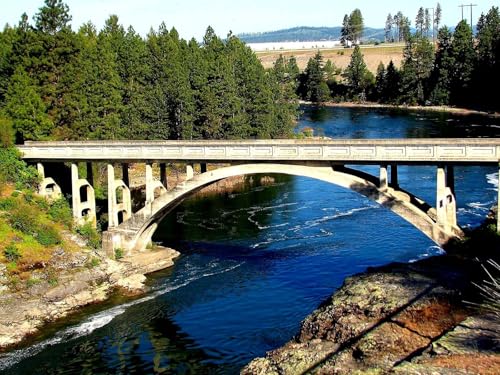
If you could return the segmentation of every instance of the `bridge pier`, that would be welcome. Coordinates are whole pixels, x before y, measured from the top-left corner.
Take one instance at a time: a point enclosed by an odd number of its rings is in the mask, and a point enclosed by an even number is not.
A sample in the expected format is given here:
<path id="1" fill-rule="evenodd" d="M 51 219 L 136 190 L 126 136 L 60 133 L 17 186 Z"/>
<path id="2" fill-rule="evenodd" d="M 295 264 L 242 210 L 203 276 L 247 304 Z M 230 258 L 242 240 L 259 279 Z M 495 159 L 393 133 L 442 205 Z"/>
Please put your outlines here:
<path id="1" fill-rule="evenodd" d="M 383 165 L 380 165 L 379 189 L 382 191 L 387 191 L 388 187 L 388 174 L 387 165 L 385 164 L 381 164 Z"/>
<path id="2" fill-rule="evenodd" d="M 78 165 L 72 162 L 71 167 L 72 202 L 73 217 L 76 224 L 81 225 L 90 222 L 95 229 L 96 225 L 96 211 L 95 194 L 94 189 L 90 183 L 85 179 L 79 179 Z"/>
<path id="3" fill-rule="evenodd" d="M 168 181 L 166 165 L 165 163 L 160 163 L 160 181 L 163 186 L 168 190 Z"/>
<path id="4" fill-rule="evenodd" d="M 45 169 L 43 163 L 37 162 L 37 169 L 38 173 L 41 178 L 41 181 L 38 187 L 38 194 L 49 200 L 54 200 L 59 199 L 62 195 L 62 191 L 58 184 L 51 178 L 45 176 Z"/>
<path id="5" fill-rule="evenodd" d="M 437 168 L 437 174 L 436 178 L 437 182 L 436 208 L 437 216 L 437 224 L 446 231 L 444 232 L 453 233 L 455 228 L 457 228 L 456 206 L 456 202 L 453 190 L 454 190 L 454 172 L 452 166 L 439 165 Z"/>
<path id="6" fill-rule="evenodd" d="M 186 181 L 191 180 L 194 176 L 194 171 L 193 164 L 186 164 Z"/>
<path id="7" fill-rule="evenodd" d="M 108 227 L 112 228 L 117 226 L 130 218 L 132 214 L 131 201 L 131 193 L 129 188 L 123 180 L 116 179 L 115 174 L 115 167 L 111 164 L 107 164 L 108 196 Z M 117 193 L 118 189 L 121 189 L 119 194 Z"/>
<path id="8" fill-rule="evenodd" d="M 500 234 L 500 162 L 499 164 L 498 183 L 497 188 L 498 186 L 498 190 L 497 207 L 497 233 Z"/>

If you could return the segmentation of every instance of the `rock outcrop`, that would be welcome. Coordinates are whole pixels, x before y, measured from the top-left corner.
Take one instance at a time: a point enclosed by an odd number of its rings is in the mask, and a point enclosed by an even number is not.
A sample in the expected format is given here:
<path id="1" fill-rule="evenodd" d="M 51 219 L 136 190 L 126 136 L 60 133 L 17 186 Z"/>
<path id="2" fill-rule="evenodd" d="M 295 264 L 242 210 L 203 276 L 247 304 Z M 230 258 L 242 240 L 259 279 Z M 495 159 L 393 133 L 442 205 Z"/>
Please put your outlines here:
<path id="1" fill-rule="evenodd" d="M 118 289 L 129 295 L 145 292 L 146 288 L 144 283 L 146 279 L 145 274 L 157 271 L 173 265 L 173 259 L 180 255 L 176 250 L 162 248 L 154 251 L 148 251 L 117 261 L 107 258 L 100 259 L 93 264 L 87 261 L 85 265 L 75 266 L 65 260 L 65 264 L 60 264 L 57 279 L 57 285 L 49 286 L 45 283 L 41 286 L 35 286 L 24 292 L 0 294 L 0 349 L 12 346 L 20 342 L 28 336 L 37 333 L 41 327 L 47 323 L 62 318 L 84 306 L 106 300 L 112 292 Z M 80 262 L 74 260 L 76 264 L 85 262 L 86 257 Z"/>
<path id="2" fill-rule="evenodd" d="M 467 266 L 449 257 L 440 257 L 411 264 L 395 264 L 374 269 L 347 279 L 339 290 L 317 310 L 304 320 L 297 336 L 283 347 L 267 353 L 266 357 L 254 360 L 242 370 L 242 374 L 302 374 L 306 373 L 325 374 L 377 373 L 418 374 L 497 373 L 500 368 L 500 329 L 497 321 L 485 315 L 475 316 L 479 312 L 463 301 L 463 294 L 470 284 L 461 268 Z"/>

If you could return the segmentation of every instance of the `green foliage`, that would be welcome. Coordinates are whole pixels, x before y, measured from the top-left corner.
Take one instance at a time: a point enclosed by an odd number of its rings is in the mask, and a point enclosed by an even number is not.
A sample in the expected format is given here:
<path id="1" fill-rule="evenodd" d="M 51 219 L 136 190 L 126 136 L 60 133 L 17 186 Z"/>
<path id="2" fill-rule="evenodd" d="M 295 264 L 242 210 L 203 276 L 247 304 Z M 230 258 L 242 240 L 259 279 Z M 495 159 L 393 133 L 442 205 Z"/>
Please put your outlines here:
<path id="1" fill-rule="evenodd" d="M 10 147 L 12 146 L 14 142 L 14 138 L 15 134 L 12 121 L 11 120 L 6 118 L 0 117 L 0 147 L 4 147 L 5 148 Z"/>
<path id="2" fill-rule="evenodd" d="M 46 246 L 52 246 L 60 244 L 62 240 L 60 235 L 56 228 L 50 225 L 41 225 L 37 230 L 37 234 L 36 239 L 41 245 Z"/>
<path id="3" fill-rule="evenodd" d="M 348 66 L 344 71 L 343 76 L 349 89 L 350 98 L 357 100 L 366 100 L 368 91 L 374 83 L 374 77 L 368 70 L 365 63 L 359 46 L 356 45 L 351 57 L 351 60 Z"/>
<path id="4" fill-rule="evenodd" d="M 50 207 L 48 209 L 48 214 L 50 218 L 65 225 L 66 227 L 71 228 L 73 224 L 72 210 L 68 203 L 66 199 L 61 198 L 50 203 Z"/>
<path id="5" fill-rule="evenodd" d="M 91 248 L 96 249 L 100 248 L 101 244 L 101 237 L 98 231 L 94 228 L 93 228 L 92 224 L 88 222 L 83 225 L 79 226 L 76 228 L 76 232 L 82 236 L 86 241 L 88 246 Z"/>
<path id="6" fill-rule="evenodd" d="M 0 198 L 0 211 L 6 211 L 8 212 L 14 209 L 17 204 L 17 202 L 15 198 L 13 197 L 8 197 L 4 198 Z"/>
<path id="7" fill-rule="evenodd" d="M 304 99 L 315 103 L 322 103 L 330 99 L 329 89 L 325 79 L 325 73 L 323 69 L 323 62 L 321 53 L 319 51 L 314 57 L 309 60 L 306 68 L 301 78 L 302 79 L 300 90 Z"/>
<path id="8" fill-rule="evenodd" d="M 0 183 L 4 182 L 16 183 L 16 187 L 21 189 L 28 188 L 32 188 L 36 186 L 39 180 L 38 174 L 35 168 L 29 166 L 23 161 L 20 158 L 19 152 L 14 148 L 6 148 L 0 147 L 0 159 L 2 162 L 2 166 L 0 169 Z"/>
<path id="9" fill-rule="evenodd" d="M 486 266 L 482 265 L 483 269 L 487 275 L 487 279 L 480 283 L 474 285 L 480 290 L 483 300 L 480 305 L 481 307 L 494 315 L 497 321 L 500 321 L 500 265 L 495 261 L 490 259 L 486 262 Z"/>
<path id="10" fill-rule="evenodd" d="M 4 250 L 4 255 L 6 259 L 10 262 L 17 262 L 21 257 L 21 255 L 19 251 L 15 245 L 14 244 L 10 244 L 6 246 Z"/>
<path id="11" fill-rule="evenodd" d="M 37 212 L 36 208 L 32 206 L 22 203 L 17 205 L 15 209 L 10 212 L 8 218 L 11 225 L 14 229 L 19 231 L 25 234 L 31 235 L 35 235 L 38 231 L 39 224 L 38 219 L 39 212 Z"/>
<path id="12" fill-rule="evenodd" d="M 100 259 L 96 257 L 92 257 L 88 262 L 87 260 L 86 267 L 89 268 L 94 268 L 98 266 L 101 262 L 101 260 Z"/>
<path id="13" fill-rule="evenodd" d="M 124 254 L 124 250 L 120 248 L 118 248 L 114 250 L 115 260 L 118 260 L 123 258 Z"/>

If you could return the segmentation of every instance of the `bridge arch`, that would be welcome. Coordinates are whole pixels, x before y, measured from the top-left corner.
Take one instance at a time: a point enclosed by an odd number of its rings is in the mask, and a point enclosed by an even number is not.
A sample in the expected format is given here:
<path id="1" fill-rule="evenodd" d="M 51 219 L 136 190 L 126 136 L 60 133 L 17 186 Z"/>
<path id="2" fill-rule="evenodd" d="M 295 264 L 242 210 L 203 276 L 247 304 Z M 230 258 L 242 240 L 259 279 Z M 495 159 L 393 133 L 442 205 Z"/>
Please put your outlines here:
<path id="1" fill-rule="evenodd" d="M 235 176 L 255 174 L 283 174 L 307 177 L 327 182 L 356 192 L 389 209 L 413 225 L 439 245 L 443 245 L 452 238 L 459 237 L 462 233 L 459 227 L 453 228 L 452 232 L 447 231 L 437 223 L 436 210 L 430 205 L 410 193 L 396 187 L 388 186 L 381 188 L 379 179 L 369 174 L 357 170 L 333 166 L 329 163 L 311 163 L 307 164 L 281 163 L 251 163 L 231 166 L 213 170 L 198 175 L 159 197 L 136 213 L 127 221 L 105 233 L 103 240 L 103 247 L 108 250 L 119 248 L 129 251 L 143 250 L 149 243 L 160 222 L 165 216 L 186 199 L 201 189 L 218 181 Z"/>

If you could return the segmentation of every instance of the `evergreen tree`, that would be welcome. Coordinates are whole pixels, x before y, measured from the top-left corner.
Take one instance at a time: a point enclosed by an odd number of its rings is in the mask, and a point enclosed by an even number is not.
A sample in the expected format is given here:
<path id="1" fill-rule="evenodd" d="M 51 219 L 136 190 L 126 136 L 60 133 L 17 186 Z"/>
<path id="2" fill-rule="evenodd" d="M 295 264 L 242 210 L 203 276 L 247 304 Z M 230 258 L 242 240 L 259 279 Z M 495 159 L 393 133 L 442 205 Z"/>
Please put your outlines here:
<path id="1" fill-rule="evenodd" d="M 375 93 L 377 97 L 380 101 L 384 101 L 383 98 L 385 92 L 386 78 L 386 70 L 385 65 L 381 62 L 380 62 L 377 68 L 377 70 L 375 78 Z"/>
<path id="2" fill-rule="evenodd" d="M 438 2 L 436 6 L 434 17 L 434 26 L 433 26 L 435 30 L 438 30 L 441 22 L 442 14 L 442 9 L 440 3 Z"/>
<path id="3" fill-rule="evenodd" d="M 392 60 L 391 60 L 388 65 L 386 69 L 385 78 L 385 83 L 383 87 L 384 90 L 382 96 L 382 101 L 387 103 L 396 104 L 398 103 L 400 96 L 400 74 L 394 64 Z"/>
<path id="4" fill-rule="evenodd" d="M 401 72 L 401 100 L 407 104 L 424 104 L 426 99 L 427 81 L 432 71 L 434 60 L 434 55 L 433 46 L 427 38 L 417 35 L 410 38 L 407 42 L 404 51 L 404 59 Z"/>
<path id="5" fill-rule="evenodd" d="M 452 36 L 447 27 L 442 27 L 438 33 L 438 48 L 436 52 L 436 56 L 434 68 L 430 78 L 430 83 L 432 86 L 430 98 L 431 103 L 438 105 L 444 105 L 449 104 L 450 99 L 451 81 L 451 76 L 455 63 L 453 54 L 451 49 L 452 47 Z"/>
<path id="6" fill-rule="evenodd" d="M 349 92 L 351 97 L 356 100 L 365 100 L 369 89 L 372 84 L 374 79 L 372 74 L 368 70 L 365 63 L 359 46 L 356 46 L 351 56 L 350 62 L 348 66 L 344 71 L 343 76 L 349 88 Z"/>
<path id="7" fill-rule="evenodd" d="M 351 40 L 351 33 L 349 21 L 349 16 L 346 14 L 345 13 L 343 20 L 341 32 L 341 36 L 340 40 L 343 46 L 347 45 L 347 42 Z"/>
<path id="8" fill-rule="evenodd" d="M 428 8 L 425 9 L 424 20 L 424 32 L 426 37 L 429 37 L 429 32 L 431 29 L 431 18 L 430 13 Z"/>
<path id="9" fill-rule="evenodd" d="M 67 5 L 60 0 L 44 0 L 45 6 L 41 7 L 38 13 L 34 17 L 36 29 L 43 33 L 54 35 L 69 28 L 69 23 L 72 18 L 69 13 L 69 9 Z"/>
<path id="10" fill-rule="evenodd" d="M 327 85 L 325 81 L 324 74 L 322 67 L 322 57 L 319 51 L 313 58 L 309 59 L 307 66 L 305 70 L 305 99 L 314 103 L 321 103 L 327 101 L 329 98 L 329 90 Z"/>
<path id="11" fill-rule="evenodd" d="M 466 21 L 462 20 L 457 26 L 453 35 L 453 41 L 451 49 L 451 54 L 454 61 L 454 64 L 451 76 L 451 100 L 453 104 L 462 105 L 466 105 L 470 99 L 470 89 L 471 83 L 475 60 L 475 53 L 473 44 L 472 31 Z"/>
<path id="12" fill-rule="evenodd" d="M 415 21 L 415 27 L 418 35 L 421 36 L 423 35 L 424 31 L 425 16 L 423 7 L 420 7 L 417 14 Z"/>
<path id="13" fill-rule="evenodd" d="M 392 42 L 394 41 L 392 29 L 393 23 L 393 18 L 391 14 L 392 13 L 389 13 L 386 20 L 384 32 L 385 42 Z"/>
<path id="14" fill-rule="evenodd" d="M 3 110 L 5 117 L 12 120 L 13 127 L 16 133 L 16 138 L 18 142 L 22 142 L 26 140 L 47 140 L 51 134 L 53 128 L 53 124 L 47 116 L 45 106 L 38 93 L 36 86 L 25 71 L 18 67 L 10 80 L 10 84 L 6 93 L 6 104 Z"/>
<path id="15" fill-rule="evenodd" d="M 477 46 L 476 44 L 477 58 L 474 76 L 474 97 L 478 100 L 476 104 L 482 107 L 496 109 L 500 108 L 497 100 L 495 91 L 500 84 L 500 17 L 498 7 L 492 7 L 486 15 L 482 14 L 477 25 Z"/>
<path id="16" fill-rule="evenodd" d="M 349 18 L 349 22 L 350 40 L 355 43 L 359 43 L 360 40 L 363 34 L 364 27 L 364 23 L 362 15 L 360 9 L 356 9 L 350 14 Z"/>

